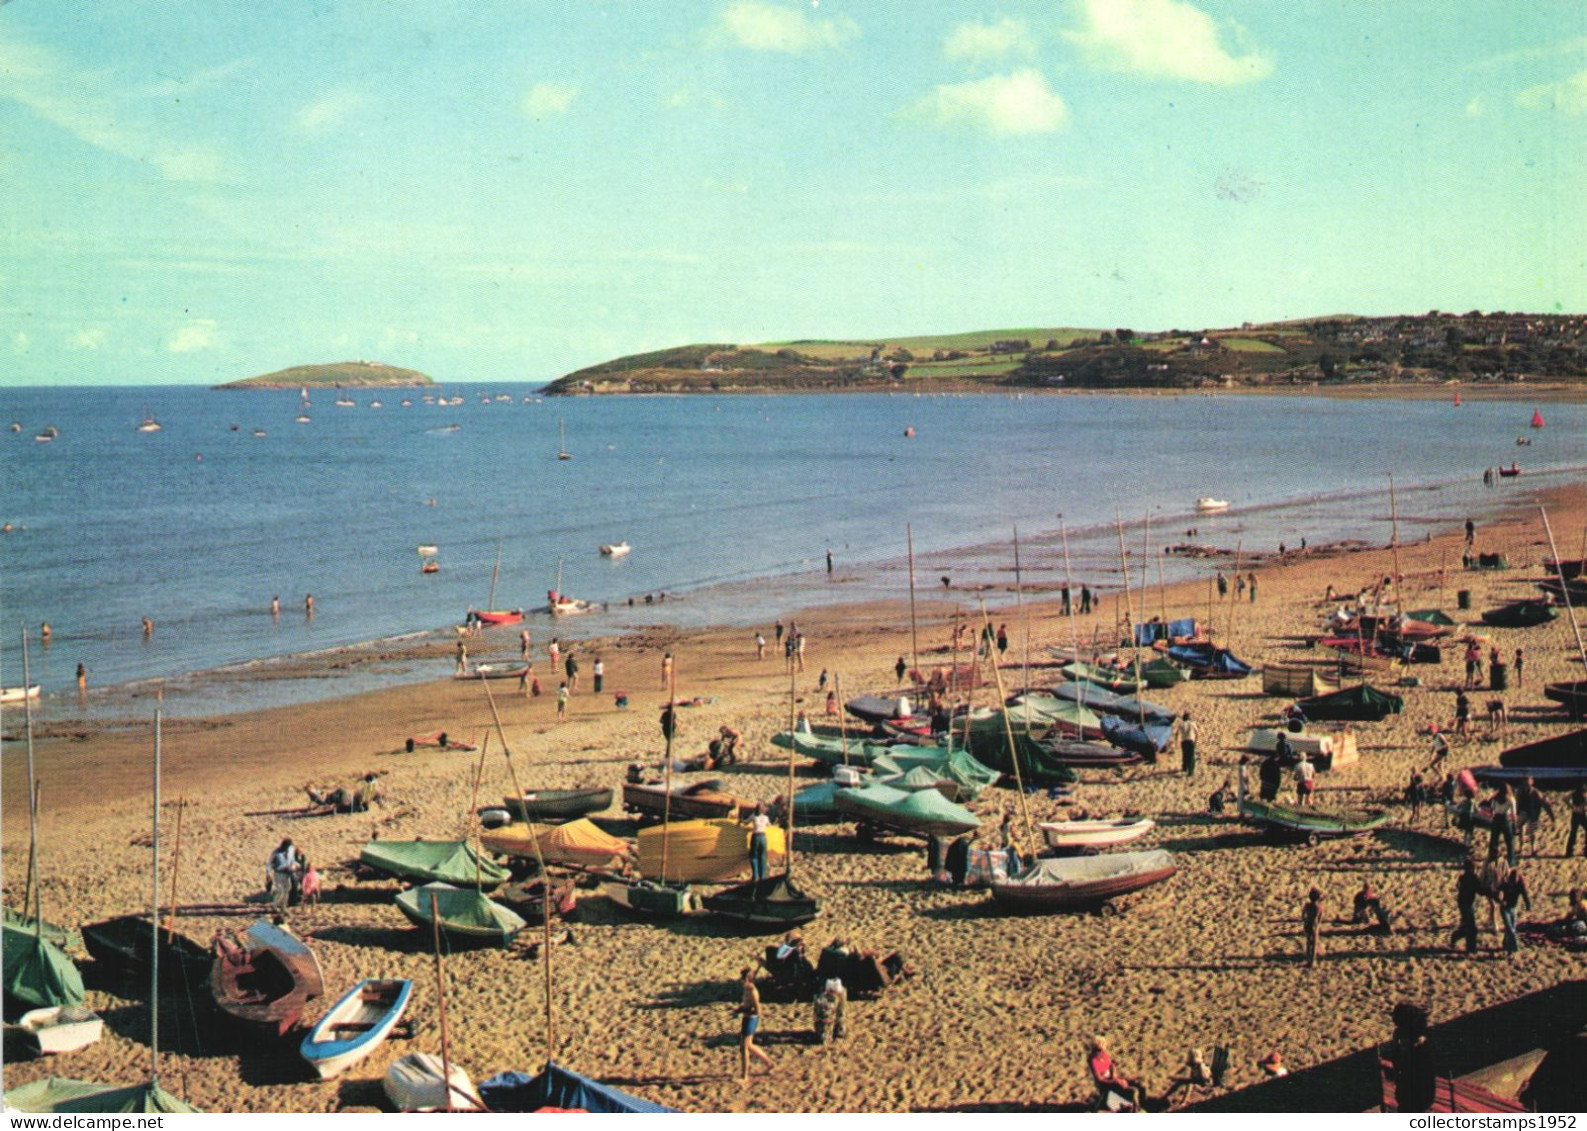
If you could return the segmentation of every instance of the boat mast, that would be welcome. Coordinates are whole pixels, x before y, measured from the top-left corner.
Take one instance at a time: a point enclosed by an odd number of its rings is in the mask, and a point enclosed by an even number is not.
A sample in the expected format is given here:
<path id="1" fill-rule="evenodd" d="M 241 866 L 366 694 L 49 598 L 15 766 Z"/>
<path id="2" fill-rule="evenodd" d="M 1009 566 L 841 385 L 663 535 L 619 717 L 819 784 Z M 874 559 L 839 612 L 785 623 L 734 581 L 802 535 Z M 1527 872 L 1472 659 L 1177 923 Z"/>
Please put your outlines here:
<path id="1" fill-rule="evenodd" d="M 1564 575 L 1562 564 L 1560 568 L 1561 594 L 1569 616 L 1579 653 L 1585 666 L 1587 666 L 1587 647 L 1583 643 L 1583 639 L 1570 598 L 1569 582 Z M 1539 509 L 1550 546 L 1551 553 L 1557 562 L 1560 560 L 1545 508 L 1540 505 Z"/>
<path id="2" fill-rule="evenodd" d="M 670 804 L 672 793 L 673 749 L 673 737 L 676 727 L 676 688 L 677 656 L 674 652 L 673 662 L 668 672 L 669 679 L 668 684 L 667 724 L 664 734 L 664 796 L 661 870 L 658 882 L 665 887 L 670 854 Z"/>
<path id="3" fill-rule="evenodd" d="M 444 1103 L 446 1112 L 451 1113 L 455 1111 L 452 1099 L 452 1085 L 450 1069 L 449 1034 L 446 1015 L 446 998 L 444 972 L 441 950 L 440 919 L 437 893 L 432 890 L 429 894 L 437 984 Z"/>
<path id="4" fill-rule="evenodd" d="M 30 848 L 25 890 L 24 910 L 31 910 L 34 916 L 36 937 L 42 939 L 41 893 L 38 881 L 37 845 L 38 839 L 38 799 L 35 770 L 32 701 L 30 694 L 30 666 L 26 624 L 20 631 L 23 663 L 23 698 L 25 719 L 26 753 L 30 826 Z"/>
<path id="5" fill-rule="evenodd" d="M 797 732 L 792 725 L 790 729 L 789 758 L 788 766 L 789 774 L 789 782 L 785 812 L 785 878 L 791 878 L 793 858 L 793 787 L 795 771 L 795 736 Z M 794 717 L 796 696 L 796 682 L 797 666 L 794 659 L 790 658 L 788 665 L 790 681 L 790 717 Z"/>
<path id="6" fill-rule="evenodd" d="M 1403 613 L 1402 591 L 1403 587 L 1399 558 L 1399 548 L 1397 518 L 1397 498 L 1393 474 L 1390 472 L 1389 479 L 1391 510 L 1391 546 L 1394 574 L 1395 613 Z"/>
<path id="7" fill-rule="evenodd" d="M 555 1059 L 553 1000 L 552 952 L 550 922 L 552 907 L 550 878 L 546 870 L 537 823 L 525 803 L 524 812 L 534 850 L 534 855 L 544 890 L 542 948 L 544 956 L 545 1030 L 548 1063 Z M 500 739 L 514 794 L 522 800 L 525 795 L 513 764 L 511 751 L 488 680 L 481 680 L 497 733 Z M 432 918 L 439 919 L 432 912 Z"/>
<path id="8" fill-rule="evenodd" d="M 1003 718 L 1005 734 L 1016 781 L 1027 846 L 1034 844 L 1033 827 L 1021 774 L 1019 749 L 1015 742 L 1000 669 L 994 654 L 990 660 L 998 695 L 999 709 Z M 991 625 L 983 596 L 980 600 L 980 608 L 984 635 Z M 969 749 L 970 722 L 968 709 L 966 715 L 966 749 Z M 1025 736 L 1027 742 L 1031 740 L 1027 729 Z"/>
<path id="9" fill-rule="evenodd" d="M 914 671 L 919 672 L 918 646 L 918 633 L 915 592 L 915 575 L 912 533 L 912 524 L 906 524 L 906 536 L 908 552 L 908 574 L 910 598 L 911 638 L 912 659 Z"/>
<path id="10" fill-rule="evenodd" d="M 1074 610 L 1075 596 L 1072 592 L 1067 613 L 1071 631 L 1072 663 L 1076 665 L 1080 664 L 1080 644 L 1076 614 Z M 1067 535 L 1067 527 L 1060 512 L 1059 517 L 1065 564 L 1065 587 L 1073 589 L 1069 543 Z M 1077 703 L 1080 708 L 1084 709 L 1086 681 L 1082 679 L 1076 679 Z M 1083 738 L 1083 730 L 1078 713 L 1075 718 L 1076 739 Z"/>
<path id="11" fill-rule="evenodd" d="M 487 606 L 488 609 L 492 610 L 496 609 L 495 598 L 502 552 L 502 539 L 499 539 L 497 552 L 493 569 L 490 596 Z"/>
<path id="12" fill-rule="evenodd" d="M 152 873 L 151 922 L 151 986 L 150 1001 L 151 1023 L 151 1090 L 158 1086 L 159 953 L 160 949 L 159 928 L 160 895 L 159 872 L 159 832 L 162 718 L 161 708 L 156 707 L 154 718 Z"/>
<path id="13" fill-rule="evenodd" d="M 1144 702 L 1140 697 L 1139 686 L 1141 682 L 1138 637 L 1135 627 L 1135 619 L 1131 594 L 1130 577 L 1127 561 L 1127 552 L 1125 547 L 1121 514 L 1116 507 L 1116 524 L 1118 533 L 1126 608 L 1126 619 L 1130 627 L 1131 643 L 1134 655 L 1134 668 L 1137 702 L 1140 709 L 1140 723 L 1145 734 Z"/>

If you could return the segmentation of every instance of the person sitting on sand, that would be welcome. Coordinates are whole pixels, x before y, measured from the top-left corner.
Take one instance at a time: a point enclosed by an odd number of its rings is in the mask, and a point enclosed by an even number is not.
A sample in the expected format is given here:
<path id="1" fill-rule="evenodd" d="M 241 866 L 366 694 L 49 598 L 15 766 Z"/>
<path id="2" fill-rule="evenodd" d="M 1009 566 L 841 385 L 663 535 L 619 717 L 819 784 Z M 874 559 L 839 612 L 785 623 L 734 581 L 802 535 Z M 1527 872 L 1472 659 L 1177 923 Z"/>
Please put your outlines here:
<path id="1" fill-rule="evenodd" d="M 1283 1060 L 1280 1050 L 1274 1049 L 1266 1056 L 1257 1061 L 1257 1065 L 1269 1078 L 1276 1078 L 1289 1075 L 1289 1071 Z"/>
<path id="2" fill-rule="evenodd" d="M 352 803 L 352 792 L 341 786 L 325 789 L 318 788 L 311 783 L 305 783 L 304 789 L 312 806 L 331 806 L 338 812 L 348 812 Z"/>
<path id="3" fill-rule="evenodd" d="M 1369 934 L 1388 934 L 1391 914 L 1381 899 L 1373 890 L 1370 879 L 1364 880 L 1362 888 L 1354 896 L 1351 923 L 1359 925 L 1367 925 Z"/>
<path id="4" fill-rule="evenodd" d="M 1212 1086 L 1213 1082 L 1211 1069 L 1201 1048 L 1192 1048 L 1185 1062 L 1185 1073 L 1172 1078 L 1163 1098 L 1166 1104 L 1180 1089 L 1192 1089 Z"/>
<path id="5" fill-rule="evenodd" d="M 1098 1090 L 1101 1104 L 1113 1111 L 1138 1110 L 1144 1097 L 1144 1088 L 1118 1072 L 1105 1037 L 1097 1036 L 1089 1043 L 1087 1063 L 1091 1077 Z"/>
<path id="6" fill-rule="evenodd" d="M 1209 813 L 1216 817 L 1221 817 L 1229 805 L 1232 797 L 1231 792 L 1231 783 L 1226 777 L 1220 787 L 1209 797 L 1208 808 Z"/>

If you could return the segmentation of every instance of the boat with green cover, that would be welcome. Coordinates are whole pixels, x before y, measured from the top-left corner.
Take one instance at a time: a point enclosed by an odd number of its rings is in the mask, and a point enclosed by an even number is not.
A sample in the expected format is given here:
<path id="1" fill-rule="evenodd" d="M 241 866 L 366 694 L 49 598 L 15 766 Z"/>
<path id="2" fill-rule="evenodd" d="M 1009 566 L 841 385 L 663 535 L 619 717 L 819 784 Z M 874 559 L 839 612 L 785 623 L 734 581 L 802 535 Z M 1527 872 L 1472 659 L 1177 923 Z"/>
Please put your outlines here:
<path id="1" fill-rule="evenodd" d="M 31 934 L 39 934 L 63 950 L 70 951 L 80 948 L 83 942 L 80 932 L 74 928 L 58 925 L 46 920 L 40 921 L 7 907 L 3 909 L 3 926 L 16 928 Z"/>
<path id="2" fill-rule="evenodd" d="M 39 930 L 30 931 L 5 923 L 3 927 L 3 983 L 5 997 L 26 1007 L 24 1011 L 40 1007 L 75 1005 L 84 1002 L 85 989 L 79 972 L 69 956 L 58 946 L 42 936 Z"/>
<path id="3" fill-rule="evenodd" d="M 833 803 L 837 809 L 862 823 L 919 836 L 940 835 L 952 837 L 978 829 L 981 821 L 974 813 L 948 800 L 935 790 L 907 791 L 877 784 L 836 791 Z"/>
<path id="4" fill-rule="evenodd" d="M 846 739 L 833 735 L 810 734 L 799 732 L 780 732 L 772 737 L 772 744 L 829 766 L 851 765 L 869 767 L 874 758 L 884 755 L 896 756 L 900 752 L 946 752 L 946 748 L 934 745 L 882 743 L 856 737 Z"/>
<path id="5" fill-rule="evenodd" d="M 442 933 L 454 943 L 463 942 L 488 943 L 503 946 L 526 925 L 525 920 L 512 911 L 495 903 L 477 889 L 462 889 L 446 883 L 434 882 L 401 892 L 396 898 L 396 905 L 409 920 L 421 928 L 430 929 L 437 921 Z M 436 914 L 432 917 L 432 896 Z"/>
<path id="6" fill-rule="evenodd" d="M 1239 812 L 1244 819 L 1262 826 L 1271 833 L 1299 838 L 1314 845 L 1321 840 L 1353 837 L 1367 834 L 1387 824 L 1389 817 L 1387 812 L 1375 809 L 1351 810 L 1293 806 L 1244 797 L 1239 802 Z"/>
<path id="7" fill-rule="evenodd" d="M 482 859 L 466 841 L 397 841 L 377 840 L 367 843 L 360 855 L 360 863 L 381 873 L 417 883 L 435 882 L 491 889 L 506 881 L 511 871 L 496 862 Z"/>
<path id="8" fill-rule="evenodd" d="M 200 1113 L 201 1109 L 188 1104 L 151 1083 L 128 1086 L 117 1086 L 52 1076 L 5 1091 L 4 1100 L 7 1109 L 27 1113 L 140 1114 Z"/>
<path id="9" fill-rule="evenodd" d="M 1063 665 L 1060 670 L 1070 681 L 1081 681 L 1101 687 L 1120 695 L 1132 695 L 1139 690 L 1140 682 L 1133 677 L 1133 672 L 1078 660 Z"/>

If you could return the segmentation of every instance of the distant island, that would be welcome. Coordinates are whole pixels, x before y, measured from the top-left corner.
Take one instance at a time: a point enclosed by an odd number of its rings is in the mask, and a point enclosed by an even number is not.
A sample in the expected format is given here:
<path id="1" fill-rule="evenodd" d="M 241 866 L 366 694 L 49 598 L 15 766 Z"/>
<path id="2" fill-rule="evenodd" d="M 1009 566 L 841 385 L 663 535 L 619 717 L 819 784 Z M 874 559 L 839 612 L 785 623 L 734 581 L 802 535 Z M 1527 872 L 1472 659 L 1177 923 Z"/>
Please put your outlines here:
<path id="1" fill-rule="evenodd" d="M 1454 384 L 1496 388 L 1538 381 L 1587 391 L 1587 316 L 1472 311 L 1459 315 L 1434 311 L 1421 315 L 1378 317 L 1339 315 L 1234 328 L 1145 332 L 1066 328 L 1011 329 L 881 340 L 801 340 L 754 345 L 696 344 L 620 358 L 571 373 L 545 386 L 547 395 L 1009 389 L 1277 389 L 1287 387 Z"/>
<path id="2" fill-rule="evenodd" d="M 434 383 L 430 377 L 417 371 L 365 360 L 356 360 L 333 363 L 297 366 L 216 386 L 221 389 L 263 389 L 344 387 L 351 388 L 428 386 Z"/>

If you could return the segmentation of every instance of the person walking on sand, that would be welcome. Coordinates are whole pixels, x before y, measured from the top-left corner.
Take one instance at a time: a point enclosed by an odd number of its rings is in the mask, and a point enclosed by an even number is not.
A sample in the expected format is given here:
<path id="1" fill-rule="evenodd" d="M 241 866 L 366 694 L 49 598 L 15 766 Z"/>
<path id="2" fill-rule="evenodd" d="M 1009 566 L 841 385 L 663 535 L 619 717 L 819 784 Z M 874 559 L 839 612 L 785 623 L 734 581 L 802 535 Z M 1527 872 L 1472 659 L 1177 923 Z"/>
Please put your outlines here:
<path id="1" fill-rule="evenodd" d="M 1301 912 L 1302 927 L 1305 943 L 1305 961 L 1308 968 L 1315 968 L 1319 951 L 1323 893 L 1316 887 L 1311 887 Z"/>
<path id="2" fill-rule="evenodd" d="M 567 706 L 569 695 L 569 690 L 566 681 L 562 681 L 559 685 L 557 696 L 557 718 L 559 722 L 564 721 L 566 717 Z"/>
<path id="3" fill-rule="evenodd" d="M 1061 587 L 1060 592 L 1061 606 L 1060 611 L 1060 615 L 1067 616 L 1071 614 L 1071 601 L 1070 586 L 1067 580 Z"/>
<path id="4" fill-rule="evenodd" d="M 466 675 L 468 667 L 468 655 L 465 642 L 460 638 L 456 645 L 456 656 L 455 675 Z"/>
<path id="5" fill-rule="evenodd" d="M 750 822 L 751 832 L 749 847 L 749 858 L 752 881 L 767 879 L 769 872 L 768 835 L 770 820 L 766 813 L 764 804 L 757 803 Z"/>
<path id="6" fill-rule="evenodd" d="M 795 653 L 797 664 L 797 671 L 804 672 L 805 643 L 806 639 L 805 634 L 801 632 L 794 638 L 795 642 Z"/>
<path id="7" fill-rule="evenodd" d="M 1463 863 L 1461 873 L 1457 881 L 1456 899 L 1459 922 L 1449 944 L 1453 950 L 1463 939 L 1467 953 L 1474 954 L 1479 950 L 1478 926 L 1476 919 L 1476 903 L 1478 896 L 1484 894 L 1481 882 L 1477 874 L 1476 861 L 1468 856 Z"/>
<path id="8" fill-rule="evenodd" d="M 760 1023 L 761 1005 L 759 992 L 755 984 L 753 967 L 744 967 L 741 971 L 741 1001 L 735 1012 L 740 1018 L 741 1082 L 747 1085 L 750 1079 L 750 1060 L 752 1056 L 761 1061 L 769 1074 L 772 1067 L 771 1058 L 753 1042 Z"/>
<path id="9" fill-rule="evenodd" d="M 1081 614 L 1089 614 L 1092 610 L 1092 594 L 1087 585 L 1082 585 L 1080 597 L 1080 610 Z"/>
<path id="10" fill-rule="evenodd" d="M 580 667 L 574 654 L 569 653 L 564 661 L 564 670 L 570 693 L 577 689 Z"/>
<path id="11" fill-rule="evenodd" d="M 593 693 L 600 694 L 603 688 L 604 670 L 604 664 L 601 657 L 596 656 L 593 661 L 592 669 L 593 679 Z"/>
<path id="12" fill-rule="evenodd" d="M 1180 740 L 1182 759 L 1182 773 L 1188 777 L 1193 777 L 1196 771 L 1198 732 L 1192 716 L 1188 712 L 1181 716 Z"/>
<path id="13" fill-rule="evenodd" d="M 1515 649 L 1513 661 L 1513 669 L 1515 677 L 1515 684 L 1518 689 L 1523 686 L 1524 658 L 1523 648 L 1519 646 Z"/>
<path id="14" fill-rule="evenodd" d="M 761 632 L 757 631 L 755 637 L 756 652 L 758 661 L 763 661 L 766 647 L 766 641 L 764 636 Z"/>
<path id="15" fill-rule="evenodd" d="M 553 676 L 560 665 L 561 659 L 561 647 L 559 638 L 553 637 L 548 646 L 548 655 Z"/>
<path id="16" fill-rule="evenodd" d="M 782 642 L 785 630 L 783 623 L 779 620 L 775 623 L 774 630 L 775 642 L 780 646 Z"/>
<path id="17" fill-rule="evenodd" d="M 529 660 L 531 656 L 532 639 L 531 632 L 528 628 L 523 628 L 520 633 L 520 658 L 525 661 Z"/>
<path id="18" fill-rule="evenodd" d="M 1488 860 L 1497 859 L 1501 838 L 1505 846 L 1505 861 L 1512 866 L 1517 862 L 1515 838 L 1517 807 L 1514 794 L 1509 784 L 1504 783 L 1491 802 L 1491 822 Z"/>
<path id="19" fill-rule="evenodd" d="M 1313 802 L 1315 787 L 1315 765 L 1311 762 L 1308 751 L 1302 749 L 1300 753 L 1300 759 L 1294 768 L 1294 775 L 1296 786 L 1296 796 L 1297 806 L 1310 807 Z"/>
<path id="20" fill-rule="evenodd" d="M 908 666 L 905 657 L 899 654 L 894 666 L 895 675 L 898 683 L 902 685 Z"/>
<path id="21" fill-rule="evenodd" d="M 78 662 L 76 669 L 76 677 L 79 699 L 81 700 L 86 696 L 87 676 L 87 671 L 84 663 Z"/>
<path id="22" fill-rule="evenodd" d="M 671 652 L 666 652 L 662 658 L 661 667 L 661 687 L 664 691 L 670 686 L 673 674 L 674 664 L 674 659 Z"/>
<path id="23" fill-rule="evenodd" d="M 1475 529 L 1474 521 L 1469 516 L 1465 523 L 1465 545 L 1469 548 L 1474 545 Z"/>
<path id="24" fill-rule="evenodd" d="M 1009 644 L 1009 640 L 1006 624 L 1000 624 L 997 630 L 996 637 L 996 645 L 1000 658 L 1006 655 Z"/>
<path id="25" fill-rule="evenodd" d="M 1216 582 L 1219 599 L 1227 598 L 1229 585 L 1227 577 L 1219 570 L 1216 575 Z"/>
<path id="26" fill-rule="evenodd" d="M 1546 814 L 1552 824 L 1554 817 L 1553 808 L 1536 785 L 1533 777 L 1528 776 L 1516 796 L 1520 850 L 1524 855 L 1530 843 L 1531 852 L 1535 857 L 1539 851 L 1537 837 L 1542 817 Z"/>
<path id="27" fill-rule="evenodd" d="M 1251 603 L 1255 603 L 1257 599 L 1258 577 L 1253 571 L 1248 574 L 1247 580 L 1249 591 L 1249 599 Z"/>

